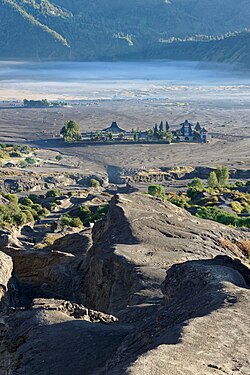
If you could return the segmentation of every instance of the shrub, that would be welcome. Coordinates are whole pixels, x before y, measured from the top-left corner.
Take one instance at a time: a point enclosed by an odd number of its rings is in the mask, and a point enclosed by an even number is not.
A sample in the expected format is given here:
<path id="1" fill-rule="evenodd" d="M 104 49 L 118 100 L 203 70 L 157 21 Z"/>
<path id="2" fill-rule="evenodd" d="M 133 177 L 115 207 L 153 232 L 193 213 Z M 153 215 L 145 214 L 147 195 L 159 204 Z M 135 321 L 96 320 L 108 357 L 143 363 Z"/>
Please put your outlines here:
<path id="1" fill-rule="evenodd" d="M 98 180 L 94 179 L 90 179 L 90 186 L 94 188 L 99 188 L 100 186 L 100 182 Z"/>
<path id="2" fill-rule="evenodd" d="M 240 240 L 242 241 L 237 241 L 237 245 L 239 249 L 240 249 L 244 256 L 246 256 L 250 261 L 250 241 L 248 240 Z"/>
<path id="3" fill-rule="evenodd" d="M 208 186 L 211 188 L 213 188 L 218 187 L 219 183 L 218 182 L 217 176 L 215 172 L 216 171 L 212 171 L 209 176 L 208 182 Z"/>
<path id="4" fill-rule="evenodd" d="M 236 180 L 235 186 L 238 187 L 244 187 L 245 185 L 244 181 L 238 180 L 237 182 Z"/>
<path id="5" fill-rule="evenodd" d="M 2 196 L 10 202 L 16 204 L 18 203 L 18 198 L 15 194 L 3 193 L 2 192 Z"/>
<path id="6" fill-rule="evenodd" d="M 232 209 L 237 213 L 241 213 L 242 212 L 244 207 L 242 206 L 240 202 L 234 201 L 236 202 L 232 202 L 231 205 Z"/>
<path id="7" fill-rule="evenodd" d="M 197 211 L 196 216 L 201 218 L 206 219 L 212 220 L 226 225 L 230 225 L 238 227 L 250 227 L 250 218 L 239 217 L 235 214 L 225 212 L 217 207 L 200 207 Z"/>
<path id="8" fill-rule="evenodd" d="M 62 156 L 61 155 L 57 155 L 56 158 L 57 161 L 61 161 L 62 160 Z"/>
<path id="9" fill-rule="evenodd" d="M 163 201 L 165 198 L 165 188 L 164 190 L 163 186 L 159 185 L 152 185 L 148 186 L 148 194 L 162 199 Z"/>
<path id="10" fill-rule="evenodd" d="M 36 160 L 35 159 L 30 157 L 26 157 L 25 160 L 26 163 L 32 165 L 36 164 Z"/>
<path id="11" fill-rule="evenodd" d="M 60 189 L 56 188 L 52 189 L 48 191 L 47 190 L 46 197 L 46 198 L 57 197 L 61 195 Z"/>
<path id="12" fill-rule="evenodd" d="M 39 197 L 35 194 L 31 194 L 27 197 L 34 203 L 39 203 L 40 201 Z"/>
<path id="13" fill-rule="evenodd" d="M 26 197 L 26 198 L 21 199 L 20 203 L 25 206 L 30 206 L 30 208 L 33 204 L 33 202 L 30 198 Z"/>
<path id="14" fill-rule="evenodd" d="M 199 178 L 194 178 L 188 185 L 189 188 L 192 188 L 201 192 L 204 191 L 205 187 L 203 181 Z"/>
<path id="15" fill-rule="evenodd" d="M 63 215 L 61 222 L 62 226 L 65 226 L 74 227 L 80 228 L 84 225 L 79 217 L 72 217 L 68 215 Z"/>
<path id="16" fill-rule="evenodd" d="M 179 195 L 174 193 L 175 194 L 170 194 L 166 196 L 166 199 L 173 204 L 179 207 L 184 208 L 188 208 L 190 207 L 189 200 L 190 202 L 190 198 L 183 194 Z"/>

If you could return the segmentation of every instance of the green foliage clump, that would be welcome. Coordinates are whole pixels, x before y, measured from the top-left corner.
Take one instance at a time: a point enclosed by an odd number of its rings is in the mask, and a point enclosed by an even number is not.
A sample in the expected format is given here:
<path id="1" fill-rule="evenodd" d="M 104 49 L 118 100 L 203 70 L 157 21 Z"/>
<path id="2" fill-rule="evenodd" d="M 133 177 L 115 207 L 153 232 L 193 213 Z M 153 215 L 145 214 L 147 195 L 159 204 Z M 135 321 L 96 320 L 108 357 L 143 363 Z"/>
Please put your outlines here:
<path id="1" fill-rule="evenodd" d="M 99 188 L 100 186 L 100 182 L 97 180 L 93 178 L 91 179 L 90 180 L 90 186 L 94 188 Z"/>
<path id="2" fill-rule="evenodd" d="M 13 194 L 2 194 L 3 197 L 9 201 L 4 204 L 0 204 L 0 227 L 6 226 L 13 227 L 11 226 L 19 227 L 23 225 L 28 223 L 32 223 L 37 220 L 47 215 L 49 212 L 47 209 L 38 204 L 34 204 L 29 198 L 23 198 L 19 204 L 18 201 L 18 197 Z"/>
<path id="3" fill-rule="evenodd" d="M 46 193 L 46 198 L 57 197 L 58 197 L 62 194 L 61 193 L 60 189 L 56 188 L 54 188 L 50 190 Z"/>
<path id="4" fill-rule="evenodd" d="M 28 197 L 21 199 L 20 203 L 25 206 L 29 206 L 30 207 L 32 206 L 34 202 Z"/>
<path id="5" fill-rule="evenodd" d="M 190 203 L 190 199 L 187 195 L 183 194 L 179 195 L 175 193 L 170 194 L 166 195 L 166 200 L 179 207 L 184 208 L 189 208 L 190 206 L 189 201 Z"/>
<path id="6" fill-rule="evenodd" d="M 83 227 L 83 224 L 80 218 L 78 217 L 72 217 L 68 215 L 63 215 L 61 222 L 61 223 L 63 226 L 67 226 L 76 228 L 80 228 Z"/>
<path id="7" fill-rule="evenodd" d="M 234 212 L 235 211 L 237 213 L 241 213 L 243 211 L 244 207 L 242 206 L 240 202 L 234 201 L 236 202 L 232 202 L 231 205 L 231 206 Z"/>
<path id="8" fill-rule="evenodd" d="M 70 212 L 63 216 L 62 221 L 61 220 L 63 226 L 78 227 L 87 226 L 91 223 L 93 223 L 103 218 L 107 213 L 109 208 L 109 204 L 105 204 L 105 205 L 97 207 L 97 209 L 93 207 L 92 211 L 88 206 L 81 205 L 78 209 L 79 210 L 74 210 Z"/>
<path id="9" fill-rule="evenodd" d="M 28 157 L 25 158 L 25 162 L 29 165 L 33 165 L 36 164 L 36 160 L 33 158 L 28 156 Z"/>
<path id="10" fill-rule="evenodd" d="M 214 172 L 216 171 L 212 171 L 209 176 L 208 181 L 208 186 L 211 188 L 215 188 L 219 186 L 219 185 L 216 173 Z"/>
<path id="11" fill-rule="evenodd" d="M 6 199 L 12 203 L 17 204 L 18 204 L 18 197 L 14 194 L 6 193 L 2 193 L 2 196 Z"/>
<path id="12" fill-rule="evenodd" d="M 163 200 L 164 200 L 166 196 L 164 187 L 160 185 L 149 185 L 148 188 L 148 194 L 162 199 Z"/>
<path id="13" fill-rule="evenodd" d="M 34 194 L 31 194 L 27 197 L 34 203 L 39 203 L 40 201 L 40 197 L 39 199 L 38 195 Z"/>
<path id="14" fill-rule="evenodd" d="M 203 181 L 199 178 L 195 178 L 191 181 L 192 182 L 188 184 L 188 188 L 187 193 L 188 197 L 193 198 L 205 190 L 205 187 Z"/>
<path id="15" fill-rule="evenodd" d="M 250 218 L 246 217 L 239 217 L 235 214 L 225 212 L 217 207 L 200 207 L 197 211 L 196 216 L 200 218 L 212 220 L 218 222 L 222 224 L 229 225 L 237 227 L 250 227 Z"/>
<path id="16" fill-rule="evenodd" d="M 80 126 L 73 120 L 68 120 L 70 121 L 65 122 L 65 124 L 61 130 L 60 134 L 63 136 L 65 142 L 73 142 L 80 141 L 82 138 L 80 130 Z"/>

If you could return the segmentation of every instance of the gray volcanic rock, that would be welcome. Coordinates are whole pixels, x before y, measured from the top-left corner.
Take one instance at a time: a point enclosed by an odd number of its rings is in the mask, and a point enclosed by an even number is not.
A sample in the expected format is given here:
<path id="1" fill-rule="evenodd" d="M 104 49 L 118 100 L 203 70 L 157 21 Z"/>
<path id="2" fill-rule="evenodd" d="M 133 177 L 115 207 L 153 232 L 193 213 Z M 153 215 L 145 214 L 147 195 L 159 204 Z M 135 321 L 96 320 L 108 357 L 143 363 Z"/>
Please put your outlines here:
<path id="1" fill-rule="evenodd" d="M 44 297 L 50 298 L 51 297 L 74 299 L 74 279 L 77 275 L 75 269 L 78 266 L 75 258 L 73 254 L 54 251 L 28 250 L 21 249 L 23 250 L 12 250 L 8 252 L 11 256 L 13 260 L 15 274 L 24 290 L 28 293 L 29 298 Z"/>
<path id="2" fill-rule="evenodd" d="M 28 289 L 30 298 L 34 298 L 31 308 L 24 311 L 14 310 L 7 321 L 8 329 L 5 335 L 3 352 L 8 364 L 2 369 L 14 375 L 126 375 L 154 375 L 233 374 L 246 375 L 250 374 L 249 349 L 249 334 L 250 278 L 249 263 L 236 246 L 236 241 L 250 239 L 249 232 L 233 229 L 217 223 L 200 219 L 173 205 L 143 194 L 136 193 L 128 195 L 118 195 L 111 200 L 109 212 L 102 220 L 96 223 L 93 229 L 93 245 L 89 248 L 91 240 L 83 239 L 82 253 L 77 239 L 76 252 L 72 240 L 62 239 L 55 244 L 55 249 L 29 251 L 25 250 L 9 249 L 14 262 L 14 269 L 23 289 Z"/>
<path id="3" fill-rule="evenodd" d="M 4 228 L 0 229 L 0 250 L 2 250 L 4 251 L 10 248 L 15 248 L 17 249 L 21 247 L 21 245 L 17 238 L 17 234 L 14 229 L 12 230 L 11 230 L 7 228 Z"/>
<path id="4" fill-rule="evenodd" d="M 51 299 L 33 299 L 32 309 L 39 309 L 51 311 L 59 311 L 71 317 L 72 317 L 92 322 L 99 323 L 99 322 L 108 324 L 111 323 L 118 322 L 117 318 L 111 315 L 89 309 L 85 306 L 69 302 L 70 301 Z"/>
<path id="5" fill-rule="evenodd" d="M 50 248 L 50 249 L 54 251 L 58 251 L 73 254 L 85 254 L 87 251 L 92 245 L 92 239 L 91 232 L 90 230 L 86 230 L 78 233 L 68 234 L 60 238 L 58 238 Z"/>
<path id="6" fill-rule="evenodd" d="M 0 252 L 0 313 L 4 308 L 5 303 L 6 305 L 5 298 L 6 294 L 8 290 L 8 285 L 10 280 L 12 276 L 13 264 L 11 258 L 2 252 Z"/>
<path id="7" fill-rule="evenodd" d="M 5 245 L 1 247 L 1 240 L 0 247 L 6 253 L 12 257 L 13 261 L 15 275 L 18 279 L 21 286 L 30 299 L 40 297 L 52 298 L 52 297 L 76 300 L 77 291 L 82 275 L 78 273 L 78 268 L 84 260 L 87 252 L 92 243 L 90 231 L 85 231 L 78 233 L 69 234 L 56 240 L 50 248 L 46 248 L 42 250 L 34 249 L 25 249 L 21 247 L 14 247 L 15 242 L 13 242 L 9 231 L 5 231 L 6 235 Z"/>
<path id="8" fill-rule="evenodd" d="M 164 203 L 158 199 L 137 193 L 129 195 L 117 195 L 111 202 L 107 217 L 101 222 L 97 223 L 93 229 L 93 238 L 94 244 L 88 253 L 88 260 L 85 268 L 86 276 L 81 290 L 86 296 L 86 303 L 99 310 L 121 315 L 130 320 L 133 315 L 126 312 L 141 304 L 148 304 L 149 308 L 160 301 L 162 297 L 160 286 L 165 277 L 165 270 L 173 264 L 196 259 L 208 259 L 221 254 L 225 254 L 233 257 L 237 255 L 230 250 L 221 246 L 222 239 L 229 241 L 239 238 L 246 238 L 247 234 L 213 222 L 199 219 L 170 203 Z"/>
<path id="9" fill-rule="evenodd" d="M 98 375 L 119 375 L 126 374 L 137 375 L 141 374 L 150 375 L 187 375 L 200 374 L 208 375 L 220 373 L 230 375 L 234 373 L 245 375 L 250 374 L 250 364 L 248 347 L 250 334 L 249 321 L 250 291 L 248 282 L 249 282 L 250 270 L 227 257 L 217 257 L 213 260 L 193 261 L 175 265 L 167 271 L 167 276 L 162 286 L 166 304 L 144 322 L 138 322 L 138 326 L 133 333 L 127 336 L 116 355 Z"/>
<path id="10" fill-rule="evenodd" d="M 72 305 L 71 303 L 66 301 L 47 300 L 35 300 L 33 309 L 25 311 L 18 312 L 11 316 L 9 320 L 9 331 L 6 339 L 11 349 L 12 360 L 9 369 L 10 373 L 14 375 L 81 375 L 83 374 L 88 375 L 93 374 L 94 370 L 103 367 L 107 360 L 111 358 L 114 354 L 126 335 L 131 331 L 130 327 L 117 325 L 115 318 L 95 311 L 91 311 L 81 306 Z M 72 308 L 75 312 L 84 311 L 85 318 L 75 319 L 72 315 Z"/>

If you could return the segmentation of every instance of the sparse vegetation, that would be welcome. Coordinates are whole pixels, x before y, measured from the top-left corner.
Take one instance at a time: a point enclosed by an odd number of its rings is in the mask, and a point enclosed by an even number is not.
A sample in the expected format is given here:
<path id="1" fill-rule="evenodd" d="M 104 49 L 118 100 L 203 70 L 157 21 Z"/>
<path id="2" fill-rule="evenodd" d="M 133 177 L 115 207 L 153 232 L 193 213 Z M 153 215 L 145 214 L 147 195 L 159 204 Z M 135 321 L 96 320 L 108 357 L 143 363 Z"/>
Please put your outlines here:
<path id="1" fill-rule="evenodd" d="M 148 194 L 162 199 L 163 200 L 164 200 L 166 196 L 165 191 L 163 187 L 164 186 L 158 185 L 151 185 L 149 186 L 148 187 Z"/>
<path id="2" fill-rule="evenodd" d="M 91 179 L 90 180 L 90 186 L 94 188 L 99 188 L 101 186 L 99 181 L 93 178 Z"/>
<path id="3" fill-rule="evenodd" d="M 19 227 L 23 225 L 28 223 L 32 223 L 36 220 L 38 220 L 47 215 L 50 212 L 39 204 L 34 204 L 29 198 L 25 198 L 18 202 L 18 197 L 13 194 L 2 194 L 2 197 L 6 199 L 8 202 L 0 204 L 0 227 L 6 226 L 13 227 L 11 226 Z"/>
<path id="4" fill-rule="evenodd" d="M 54 188 L 52 189 L 48 191 L 47 190 L 46 197 L 47 198 L 59 197 L 61 194 L 61 193 L 60 189 L 56 188 Z"/>

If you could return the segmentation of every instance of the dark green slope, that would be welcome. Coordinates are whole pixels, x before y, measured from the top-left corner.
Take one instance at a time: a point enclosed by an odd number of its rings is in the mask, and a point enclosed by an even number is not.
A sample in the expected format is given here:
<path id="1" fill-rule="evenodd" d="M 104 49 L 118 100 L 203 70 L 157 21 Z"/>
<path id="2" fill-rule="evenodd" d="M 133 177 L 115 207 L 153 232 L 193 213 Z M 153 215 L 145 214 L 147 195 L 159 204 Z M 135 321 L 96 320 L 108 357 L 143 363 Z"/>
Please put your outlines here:
<path id="1" fill-rule="evenodd" d="M 84 60 L 104 60 L 144 58 L 165 58 L 170 57 L 188 59 L 211 59 L 246 62 L 249 51 L 243 44 L 249 40 L 239 35 L 234 38 L 203 43 L 195 42 L 187 42 L 170 44 L 165 42 L 172 37 L 183 39 L 199 35 L 214 36 L 231 32 L 239 32 L 246 28 L 250 28 L 250 0 L 115 0 L 0 0 L 0 58 L 38 58 Z M 228 50 L 233 48 L 233 54 Z"/>
<path id="2" fill-rule="evenodd" d="M 155 58 L 159 58 L 181 60 L 194 60 L 209 61 L 241 64 L 250 67 L 250 32 L 243 32 L 238 34 L 231 36 L 221 40 L 216 40 L 200 42 L 187 42 L 165 43 L 162 46 L 152 50 L 148 49 L 145 58 L 150 58 L 154 55 Z"/>
<path id="3" fill-rule="evenodd" d="M 66 55 L 69 51 L 69 46 L 67 41 L 59 34 L 42 23 L 27 12 L 23 8 L 18 6 L 14 1 L 1 1 L 0 2 L 1 11 L 0 34 L 0 56 L 4 58 L 30 58 L 34 57 L 39 58 L 58 58 L 63 54 Z"/>

